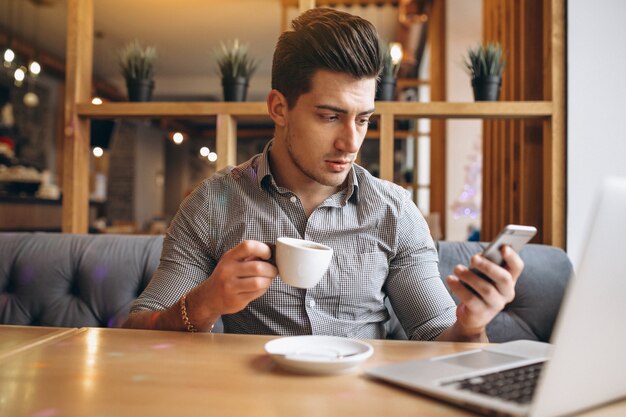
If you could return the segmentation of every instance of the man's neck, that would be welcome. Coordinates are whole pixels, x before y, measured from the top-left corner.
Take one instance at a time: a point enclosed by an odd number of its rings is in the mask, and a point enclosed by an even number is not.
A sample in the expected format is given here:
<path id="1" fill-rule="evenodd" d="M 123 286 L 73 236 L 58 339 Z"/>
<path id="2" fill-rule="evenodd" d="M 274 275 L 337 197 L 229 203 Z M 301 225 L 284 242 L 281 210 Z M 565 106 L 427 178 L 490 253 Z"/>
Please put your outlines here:
<path id="1" fill-rule="evenodd" d="M 346 188 L 348 181 L 347 177 L 342 185 L 335 187 L 325 186 L 308 178 L 302 172 L 295 175 L 290 175 L 282 171 L 279 161 L 280 157 L 275 152 L 279 151 L 273 147 L 269 152 L 269 167 L 276 184 L 293 192 L 300 200 L 303 206 L 307 218 L 311 215 L 313 211 L 329 197 L 341 190 Z M 271 157 L 274 152 L 274 158 Z"/>

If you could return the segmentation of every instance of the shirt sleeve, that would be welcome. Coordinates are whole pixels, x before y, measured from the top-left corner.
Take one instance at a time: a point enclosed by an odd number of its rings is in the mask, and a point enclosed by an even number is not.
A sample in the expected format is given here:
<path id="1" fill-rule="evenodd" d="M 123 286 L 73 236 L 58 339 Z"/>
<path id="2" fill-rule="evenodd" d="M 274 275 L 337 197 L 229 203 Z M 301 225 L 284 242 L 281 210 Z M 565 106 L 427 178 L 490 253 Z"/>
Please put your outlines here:
<path id="1" fill-rule="evenodd" d="M 438 255 L 425 220 L 421 213 L 414 203 L 407 197 L 403 203 L 402 210 L 398 219 L 398 237 L 396 254 L 390 263 L 388 278 L 385 285 L 388 298 L 395 312 L 409 339 L 414 340 L 433 340 L 446 329 L 454 324 L 456 320 L 456 305 L 445 286 L 441 280 L 438 268 Z"/>
<path id="2" fill-rule="evenodd" d="M 172 222 L 165 237 L 159 266 L 146 288 L 133 304 L 131 312 L 146 310 L 163 310 L 177 302 L 181 296 L 197 286 L 210 276 L 217 262 L 211 255 L 214 251 L 214 240 L 211 236 L 210 213 L 211 208 L 207 182 L 198 187 L 184 200 Z"/>

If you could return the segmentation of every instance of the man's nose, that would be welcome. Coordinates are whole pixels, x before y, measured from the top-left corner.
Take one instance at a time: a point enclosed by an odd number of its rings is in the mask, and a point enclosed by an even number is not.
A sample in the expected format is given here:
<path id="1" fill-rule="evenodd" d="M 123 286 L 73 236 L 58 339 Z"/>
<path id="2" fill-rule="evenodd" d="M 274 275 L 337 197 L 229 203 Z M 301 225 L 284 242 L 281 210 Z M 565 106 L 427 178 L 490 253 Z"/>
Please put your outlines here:
<path id="1" fill-rule="evenodd" d="M 340 137 L 336 141 L 336 148 L 346 153 L 353 154 L 358 152 L 363 138 L 361 133 L 358 128 L 355 122 L 347 122 L 344 128 Z"/>

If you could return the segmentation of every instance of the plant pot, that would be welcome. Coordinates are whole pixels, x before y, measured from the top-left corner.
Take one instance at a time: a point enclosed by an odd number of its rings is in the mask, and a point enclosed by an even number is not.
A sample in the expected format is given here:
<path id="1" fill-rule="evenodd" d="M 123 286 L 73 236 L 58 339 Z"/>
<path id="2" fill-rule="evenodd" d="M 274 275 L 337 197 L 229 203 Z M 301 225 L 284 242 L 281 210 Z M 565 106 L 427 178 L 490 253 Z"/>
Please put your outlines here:
<path id="1" fill-rule="evenodd" d="M 501 77 L 495 76 L 488 76 L 486 77 L 476 78 L 472 79 L 472 84 L 474 95 L 475 101 L 497 101 L 499 97 L 501 82 Z"/>
<path id="2" fill-rule="evenodd" d="M 152 93 L 154 88 L 154 81 L 151 79 L 127 79 L 126 81 L 129 101 L 134 102 L 146 102 L 151 101 L 152 97 Z"/>
<path id="3" fill-rule="evenodd" d="M 390 101 L 394 100 L 395 96 L 396 81 L 395 77 L 383 77 L 378 81 L 376 96 L 376 100 L 383 101 Z"/>
<path id="4" fill-rule="evenodd" d="M 237 77 L 233 78 L 226 78 L 222 79 L 222 85 L 223 89 L 224 101 L 233 102 L 242 102 L 246 100 L 248 85 L 248 79 L 244 77 Z"/>

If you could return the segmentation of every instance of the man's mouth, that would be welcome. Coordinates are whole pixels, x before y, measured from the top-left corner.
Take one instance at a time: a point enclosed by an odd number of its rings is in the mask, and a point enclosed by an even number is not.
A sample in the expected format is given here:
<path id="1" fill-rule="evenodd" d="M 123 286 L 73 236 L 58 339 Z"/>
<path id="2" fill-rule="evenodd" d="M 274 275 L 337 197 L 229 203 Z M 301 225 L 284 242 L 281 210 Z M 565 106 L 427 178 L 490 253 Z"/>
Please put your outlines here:
<path id="1" fill-rule="evenodd" d="M 346 159 L 339 159 L 335 160 L 326 160 L 326 164 L 332 171 L 339 172 L 343 171 L 352 165 L 352 160 Z"/>

